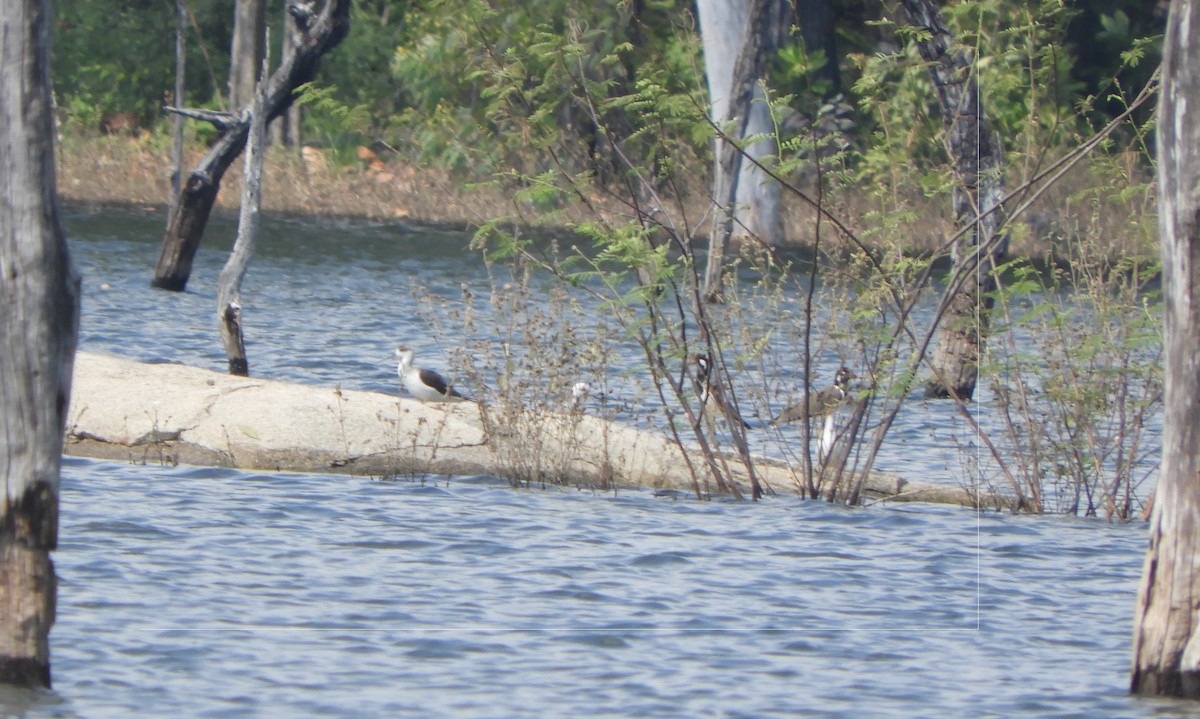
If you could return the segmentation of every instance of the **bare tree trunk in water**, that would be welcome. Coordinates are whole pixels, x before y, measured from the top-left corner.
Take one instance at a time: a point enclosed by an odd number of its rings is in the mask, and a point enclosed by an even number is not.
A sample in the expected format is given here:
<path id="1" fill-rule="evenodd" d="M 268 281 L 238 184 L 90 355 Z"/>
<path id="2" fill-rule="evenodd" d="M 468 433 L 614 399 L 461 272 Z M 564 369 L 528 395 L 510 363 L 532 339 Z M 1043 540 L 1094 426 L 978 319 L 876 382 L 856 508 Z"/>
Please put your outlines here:
<path id="1" fill-rule="evenodd" d="M 774 132 L 774 126 L 757 81 L 765 77 L 768 60 L 786 36 L 792 21 L 791 5 L 785 0 L 701 0 L 698 5 L 713 121 L 734 139 Z M 715 146 L 714 198 L 718 206 L 710 235 L 709 253 L 703 287 L 704 296 L 711 301 L 719 300 L 726 261 L 732 240 L 752 237 L 768 245 L 779 245 L 784 241 L 779 185 L 751 163 L 743 161 L 741 151 L 719 138 Z M 747 155 L 768 163 L 777 150 L 775 140 L 763 139 L 744 149 Z"/>
<path id="2" fill-rule="evenodd" d="M 0 642 L 0 683 L 34 687 L 50 687 L 49 633 L 55 617 L 56 580 L 50 554 L 57 543 L 61 454 L 78 328 L 79 282 L 72 269 L 57 206 L 54 168 L 53 119 L 49 65 L 49 3 L 45 0 L 11 0 L 0 5 L 0 122 L 0 280 Z"/>
<path id="3" fill-rule="evenodd" d="M 1200 698 L 1200 373 L 1197 362 L 1200 357 L 1200 114 L 1195 110 L 1200 104 L 1200 4 L 1193 0 L 1172 1 L 1165 37 L 1157 130 L 1159 222 L 1163 268 L 1165 362 L 1163 455 L 1150 526 L 1150 539 L 1134 614 L 1131 689 L 1135 693 Z"/>
<path id="4" fill-rule="evenodd" d="M 249 376 L 242 324 L 242 310 L 240 288 L 251 258 L 258 233 L 261 199 L 263 156 L 266 135 L 264 101 L 268 64 L 264 58 L 259 82 L 253 97 L 250 127 L 245 155 L 243 185 L 237 236 L 229 258 L 219 276 L 217 310 L 219 328 L 231 375 Z"/>
<path id="5" fill-rule="evenodd" d="M 957 182 L 952 194 L 956 230 L 967 228 L 953 244 L 951 278 L 942 301 L 944 307 L 932 359 L 934 375 L 926 387 L 926 397 L 971 399 L 977 382 L 979 361 L 986 338 L 995 282 L 990 270 L 1002 263 L 1007 253 L 1007 236 L 1001 231 L 1005 215 L 1000 205 L 1004 189 L 1002 149 L 995 134 L 986 126 L 975 70 L 975 55 L 970 48 L 956 45 L 935 0 L 900 0 L 913 25 L 928 33 L 917 41 L 918 51 L 929 64 L 929 71 L 938 94 L 946 131 L 945 143 L 954 167 Z"/>
<path id="6" fill-rule="evenodd" d="M 201 161 L 191 172 L 183 186 L 170 214 L 152 286 L 173 291 L 183 291 L 189 279 L 193 260 L 217 196 L 224 173 L 245 146 L 249 126 L 248 107 L 235 115 L 168 108 L 176 112 L 212 122 L 222 133 Z M 295 55 L 272 74 L 267 86 L 265 108 L 268 123 L 293 105 L 295 89 L 314 78 L 322 56 L 337 46 L 349 31 L 350 0 L 327 0 L 319 14 L 311 14 L 301 5 L 294 3 L 288 7 L 302 37 Z"/>

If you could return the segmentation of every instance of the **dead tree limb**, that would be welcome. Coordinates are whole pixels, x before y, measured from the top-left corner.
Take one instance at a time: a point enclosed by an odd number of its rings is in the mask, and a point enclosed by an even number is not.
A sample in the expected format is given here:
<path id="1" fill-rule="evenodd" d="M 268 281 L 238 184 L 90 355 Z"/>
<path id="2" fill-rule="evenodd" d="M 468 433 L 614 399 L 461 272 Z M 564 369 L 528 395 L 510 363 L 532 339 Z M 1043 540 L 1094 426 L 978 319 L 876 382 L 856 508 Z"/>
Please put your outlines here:
<path id="1" fill-rule="evenodd" d="M 264 57 L 259 80 L 253 94 L 250 125 L 244 163 L 244 174 L 237 236 L 231 253 L 219 277 L 217 309 L 219 328 L 228 361 L 230 375 L 248 376 L 248 363 L 243 336 L 240 289 L 252 255 L 258 232 L 261 201 L 262 174 L 265 131 L 264 93 L 266 86 L 268 63 Z"/>
<path id="2" fill-rule="evenodd" d="M 198 108 L 183 108 L 171 106 L 164 106 L 163 112 L 210 123 L 223 132 L 236 127 L 243 121 L 241 117 L 232 113 Z"/>
<path id="3" fill-rule="evenodd" d="M 249 130 L 249 109 L 245 108 L 239 114 L 236 122 L 224 129 L 209 151 L 188 176 L 171 211 L 152 283 L 152 287 L 183 292 L 189 279 L 193 260 L 217 196 L 224 173 L 245 147 Z M 350 30 L 350 0 L 326 0 L 319 14 L 312 15 L 299 6 L 290 15 L 299 24 L 300 40 L 295 53 L 276 69 L 267 84 L 264 106 L 266 124 L 283 113 L 294 103 L 296 89 L 314 79 L 322 56 L 337 46 Z"/>

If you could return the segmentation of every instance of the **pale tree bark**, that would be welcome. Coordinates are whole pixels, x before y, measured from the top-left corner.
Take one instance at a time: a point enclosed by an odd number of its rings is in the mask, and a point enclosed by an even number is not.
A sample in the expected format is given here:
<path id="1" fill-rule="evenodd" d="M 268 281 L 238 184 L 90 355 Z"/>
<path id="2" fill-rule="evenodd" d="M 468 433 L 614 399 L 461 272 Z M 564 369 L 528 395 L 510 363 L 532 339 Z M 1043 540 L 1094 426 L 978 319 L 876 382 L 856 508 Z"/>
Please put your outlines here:
<path id="1" fill-rule="evenodd" d="M 186 37 L 188 8 L 186 0 L 176 0 L 175 82 L 172 102 L 177 105 L 183 105 L 186 86 Z M 178 197 L 180 188 L 184 145 L 184 118 L 178 114 L 174 119 L 172 154 L 172 193 L 169 201 L 172 207 Z"/>
<path id="2" fill-rule="evenodd" d="M 171 211 L 151 286 L 176 292 L 186 289 L 194 257 L 216 199 L 224 173 L 246 146 L 250 111 L 247 107 L 234 114 L 167 108 L 173 111 L 214 123 L 221 133 L 197 166 L 190 172 Z M 307 4 L 290 3 L 289 12 L 300 34 L 300 41 L 294 55 L 278 67 L 268 80 L 264 107 L 268 124 L 294 104 L 296 89 L 315 78 L 321 57 L 339 44 L 350 29 L 350 0 L 327 0 L 318 14 L 312 14 Z"/>
<path id="3" fill-rule="evenodd" d="M 710 98 L 712 121 L 734 140 L 766 133 L 773 135 L 774 125 L 759 81 L 765 77 L 769 60 L 786 35 L 792 20 L 791 5 L 785 0 L 700 0 L 697 4 Z M 744 160 L 740 152 L 728 142 L 717 139 L 714 150 L 714 196 L 717 208 L 713 222 L 704 285 L 704 294 L 709 300 L 719 299 L 726 257 L 733 242 L 749 238 L 773 247 L 785 241 L 780 202 L 781 187 L 754 163 Z M 748 156 L 769 165 L 777 152 L 777 145 L 773 137 L 759 140 L 743 149 Z"/>
<path id="4" fill-rule="evenodd" d="M 985 121 L 972 48 L 956 44 L 935 0 L 900 0 L 914 26 L 925 32 L 917 41 L 918 50 L 927 64 L 938 95 L 945 128 L 945 143 L 956 177 L 952 200 L 956 231 L 962 231 L 952 246 L 952 274 L 939 310 L 940 324 L 931 362 L 933 376 L 926 387 L 926 397 L 971 399 L 978 379 L 978 365 L 987 333 L 995 281 L 990 271 L 1007 256 L 1007 236 L 1003 231 L 1004 215 L 1001 203 L 1004 192 L 1003 160 L 1000 142 Z"/>
<path id="5" fill-rule="evenodd" d="M 251 121 L 245 155 L 243 183 L 238 229 L 233 249 L 219 277 L 217 309 L 218 321 L 222 342 L 226 352 L 230 375 L 249 376 L 249 366 L 245 348 L 242 321 L 243 316 L 240 289 L 252 255 L 258 232 L 260 215 L 263 155 L 266 134 L 264 104 L 268 64 L 264 60 L 258 86 L 254 95 L 251 113 Z"/>
<path id="6" fill-rule="evenodd" d="M 270 126 L 271 144 L 294 147 L 298 156 L 302 141 L 300 129 L 302 107 L 294 103 Z M 301 40 L 299 27 L 291 20 L 285 7 L 281 47 L 281 64 L 285 65 L 291 62 Z"/>
<path id="7" fill-rule="evenodd" d="M 1159 224 L 1163 273 L 1165 366 L 1164 391 L 1165 414 L 1162 433 L 1163 456 L 1150 524 L 1150 541 L 1135 609 L 1131 688 L 1136 693 L 1200 698 L 1200 114 L 1195 109 L 1200 106 L 1200 1 L 1172 0 L 1166 31 L 1157 130 Z"/>
<path id="8" fill-rule="evenodd" d="M 59 479 L 65 415 L 68 406 L 78 326 L 78 280 L 72 270 L 58 212 L 54 171 L 53 120 L 49 66 L 49 3 L 45 0 L 14 0 L 0 4 L 0 154 L 0 384 L 0 683 L 46 687 L 50 685 L 49 632 L 55 616 L 56 581 L 50 555 L 57 542 Z"/>
<path id="9" fill-rule="evenodd" d="M 230 74 L 228 82 L 228 91 L 231 111 L 236 111 L 241 108 L 249 106 L 252 101 L 259 70 L 265 53 L 264 35 L 266 26 L 266 0 L 235 0 L 233 33 L 230 55 Z"/>

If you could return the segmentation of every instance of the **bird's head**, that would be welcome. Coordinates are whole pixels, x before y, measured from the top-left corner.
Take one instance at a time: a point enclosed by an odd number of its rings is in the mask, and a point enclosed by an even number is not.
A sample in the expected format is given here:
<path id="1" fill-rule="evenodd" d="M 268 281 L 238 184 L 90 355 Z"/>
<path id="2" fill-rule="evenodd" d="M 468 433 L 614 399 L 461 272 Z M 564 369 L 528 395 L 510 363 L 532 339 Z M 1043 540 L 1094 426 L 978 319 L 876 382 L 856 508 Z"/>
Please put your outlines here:
<path id="1" fill-rule="evenodd" d="M 591 395 L 591 386 L 586 382 L 581 381 L 574 383 L 572 389 L 572 396 L 575 401 L 579 401 Z"/>
<path id="2" fill-rule="evenodd" d="M 404 366 L 411 366 L 413 360 L 414 354 L 412 350 L 402 346 L 398 346 L 395 350 L 395 356 L 399 361 L 400 364 Z"/>

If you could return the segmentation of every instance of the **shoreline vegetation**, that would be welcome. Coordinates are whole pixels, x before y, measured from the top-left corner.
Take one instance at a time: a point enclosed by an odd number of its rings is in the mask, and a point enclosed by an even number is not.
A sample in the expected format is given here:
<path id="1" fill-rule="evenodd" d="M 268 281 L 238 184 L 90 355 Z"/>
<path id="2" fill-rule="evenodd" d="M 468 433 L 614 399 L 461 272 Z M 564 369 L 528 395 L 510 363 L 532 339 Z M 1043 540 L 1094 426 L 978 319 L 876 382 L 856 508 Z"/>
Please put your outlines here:
<path id="1" fill-rule="evenodd" d="M 583 200 L 567 200 L 547 210 L 518 199 L 494 178 L 457 176 L 447 170 L 408 162 L 398 153 L 358 146 L 356 162 L 342 163 L 333 149 L 308 146 L 268 148 L 263 173 L 262 212 L 284 215 L 332 219 L 356 219 L 471 232 L 502 217 L 515 231 L 535 234 L 564 232 L 596 221 L 597 216 L 628 222 L 635 215 L 619 194 L 607 195 L 597 190 Z M 58 192 L 62 199 L 75 204 L 153 208 L 165 212 L 170 200 L 172 170 L 166 134 L 142 130 L 135 133 L 61 138 L 57 146 Z M 1093 227 L 1120 227 L 1132 221 L 1120 205 L 1098 206 L 1080 197 L 1097 184 L 1086 161 L 1049 188 L 1010 228 L 1010 257 L 1041 263 L 1070 263 L 1077 256 L 1075 241 L 1087 241 Z M 900 249 L 909 254 L 936 252 L 954 231 L 947 203 L 941 197 L 925 197 L 915 186 L 904 202 L 920 220 L 911 226 L 908 239 Z M 782 249 L 812 249 L 815 212 L 801 200 L 784 198 L 784 224 L 788 229 L 788 242 Z M 871 245 L 871 225 L 876 214 L 868 197 L 843 197 L 824 207 Z M 226 174 L 214 209 L 235 214 L 239 209 L 242 163 L 236 161 Z M 701 192 L 670 206 L 689 220 L 708 217 L 709 198 Z M 819 239 L 823 253 L 834 257 L 855 247 L 827 226 Z M 1117 161 L 1131 186 L 1151 179 L 1132 152 Z M 1121 232 L 1106 249 L 1115 257 L 1146 251 Z M 194 166 L 205 150 L 193 144 L 185 150 L 184 173 Z M 707 242 L 708 225 L 704 222 L 688 222 L 697 241 Z M 1069 205 L 1089 217 L 1068 216 L 1061 210 Z"/>
<path id="2" fill-rule="evenodd" d="M 357 147 L 357 161 L 340 165 L 333 150 L 306 145 L 299 148 L 275 146 L 268 150 L 263 171 L 262 212 L 293 216 L 405 223 L 415 226 L 468 232 L 502 217 L 517 231 L 539 234 L 561 232 L 596 221 L 598 215 L 626 222 L 635 215 L 618 194 L 606 195 L 599 189 L 583 200 L 567 200 L 547 210 L 517 199 L 492 178 L 456 176 L 446 170 L 406 162 L 399 154 Z M 57 163 L 59 196 L 66 201 L 84 205 L 127 206 L 165 210 L 169 202 L 172 168 L 164 136 L 146 131 L 131 135 L 106 135 L 64 139 L 59 143 Z M 932 250 L 953 227 L 942 202 L 912 199 L 923 207 L 927 227 L 908 249 L 915 252 Z M 785 249 L 811 248 L 812 238 L 805 234 L 815 224 L 812 210 L 798 201 L 785 204 L 785 226 L 792 228 Z M 240 201 L 242 162 L 235 162 L 227 171 L 214 209 L 236 214 Z M 672 207 L 689 218 L 706 218 L 709 201 L 707 195 L 685 198 Z M 827 254 L 851 249 L 852 245 L 826 228 L 821 243 Z M 203 148 L 192 147 L 185 151 L 184 174 L 202 157 Z M 696 240 L 707 243 L 707 223 L 690 223 Z M 1021 249 L 1033 256 L 1045 255 L 1052 248 L 1028 244 Z M 825 210 L 854 215 L 850 204 L 833 204 Z M 847 221 L 854 228 L 859 222 Z"/>

